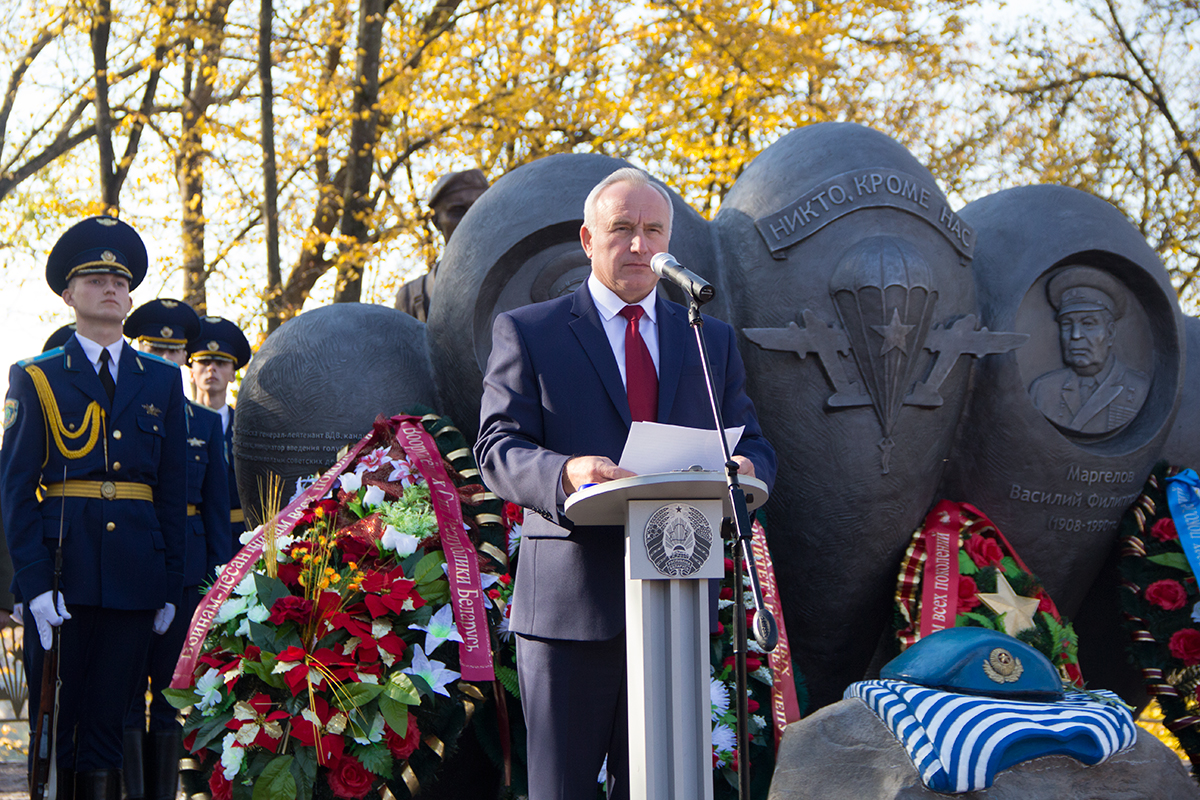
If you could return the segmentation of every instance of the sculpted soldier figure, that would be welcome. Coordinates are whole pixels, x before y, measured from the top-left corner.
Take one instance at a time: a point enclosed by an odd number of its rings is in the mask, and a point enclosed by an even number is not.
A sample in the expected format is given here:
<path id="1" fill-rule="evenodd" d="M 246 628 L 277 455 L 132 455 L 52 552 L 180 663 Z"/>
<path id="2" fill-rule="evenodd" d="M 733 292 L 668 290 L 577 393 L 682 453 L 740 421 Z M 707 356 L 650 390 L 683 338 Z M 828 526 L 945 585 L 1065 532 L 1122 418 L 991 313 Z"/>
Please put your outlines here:
<path id="1" fill-rule="evenodd" d="M 4 440 L 0 458 L 0 482 L 5 530 L 15 571 L 15 586 L 35 624 L 25 625 L 24 658 L 29 679 L 31 716 L 56 703 L 55 695 L 42 696 L 40 680 L 55 626 L 60 628 L 57 752 L 59 796 L 103 800 L 119 797 L 122 723 L 143 668 L 152 632 L 164 633 L 172 620 L 183 589 L 183 545 L 186 514 L 184 398 L 178 367 L 153 356 L 136 352 L 122 340 L 122 323 L 131 306 L 129 291 L 143 279 L 147 268 L 146 250 L 136 231 L 111 216 L 88 218 L 66 231 L 52 249 L 46 266 L 47 283 L 75 313 L 77 330 L 62 346 L 12 366 L 4 412 Z"/>
<path id="2" fill-rule="evenodd" d="M 1047 284 L 1048 298 L 1056 310 L 1062 357 L 1065 367 L 1040 376 L 1031 385 L 1029 391 L 1035 405 L 1050 421 L 1067 430 L 1090 434 L 1101 434 L 1116 430 L 1131 421 L 1145 401 L 1149 380 L 1145 374 L 1126 365 L 1116 354 L 1116 321 L 1124 315 L 1127 291 L 1111 274 L 1092 267 L 1074 266 L 1058 272 Z"/>
<path id="3" fill-rule="evenodd" d="M 432 212 L 434 226 L 441 232 L 444 241 L 448 241 L 462 218 L 470 207 L 489 186 L 483 171 L 476 168 L 463 171 L 448 173 L 440 177 L 431 190 L 428 204 Z M 422 321 L 426 321 L 440 260 L 432 266 L 428 272 L 402 285 L 397 293 L 395 307 Z"/>

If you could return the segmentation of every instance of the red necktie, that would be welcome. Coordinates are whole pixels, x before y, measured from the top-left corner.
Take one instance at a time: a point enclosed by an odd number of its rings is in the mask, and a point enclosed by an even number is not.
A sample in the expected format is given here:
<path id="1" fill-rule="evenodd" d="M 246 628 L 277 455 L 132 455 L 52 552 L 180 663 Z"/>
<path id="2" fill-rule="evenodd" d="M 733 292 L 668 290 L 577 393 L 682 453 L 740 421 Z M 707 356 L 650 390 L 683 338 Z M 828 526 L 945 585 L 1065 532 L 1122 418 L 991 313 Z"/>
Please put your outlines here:
<path id="1" fill-rule="evenodd" d="M 657 421 L 658 387 L 658 379 L 654 364 L 645 342 L 640 333 L 639 322 L 644 310 L 641 306 L 627 305 L 619 313 L 628 320 L 625 336 L 625 355 L 627 396 L 633 421 Z"/>

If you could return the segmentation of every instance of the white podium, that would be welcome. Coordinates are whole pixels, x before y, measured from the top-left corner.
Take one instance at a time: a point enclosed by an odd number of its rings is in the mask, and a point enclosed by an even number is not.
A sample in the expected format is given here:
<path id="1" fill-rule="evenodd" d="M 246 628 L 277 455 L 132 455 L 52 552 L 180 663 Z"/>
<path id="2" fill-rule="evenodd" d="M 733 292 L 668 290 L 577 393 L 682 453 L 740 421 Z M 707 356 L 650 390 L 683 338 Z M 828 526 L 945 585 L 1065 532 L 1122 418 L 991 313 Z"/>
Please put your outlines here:
<path id="1" fill-rule="evenodd" d="M 566 516 L 579 525 L 624 525 L 626 532 L 626 622 L 631 800 L 712 800 L 712 785 L 709 614 L 707 579 L 721 580 L 724 570 L 721 521 L 733 515 L 723 472 L 673 472 L 637 476 L 591 486 L 570 495 L 565 506 Z M 750 511 L 767 501 L 767 488 L 761 480 L 738 476 Z"/>

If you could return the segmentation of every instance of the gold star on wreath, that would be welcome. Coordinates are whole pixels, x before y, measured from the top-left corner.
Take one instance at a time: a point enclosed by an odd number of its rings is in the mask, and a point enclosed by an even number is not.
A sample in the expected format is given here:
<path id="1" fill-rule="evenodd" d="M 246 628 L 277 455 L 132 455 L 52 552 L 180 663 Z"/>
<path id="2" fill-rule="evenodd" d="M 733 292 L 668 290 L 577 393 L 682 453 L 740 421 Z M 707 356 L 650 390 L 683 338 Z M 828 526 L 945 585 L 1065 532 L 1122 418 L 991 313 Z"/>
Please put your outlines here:
<path id="1" fill-rule="evenodd" d="M 1003 574 L 997 573 L 996 593 L 978 593 L 979 599 L 997 614 L 1002 616 L 1005 633 L 1014 636 L 1020 631 L 1035 626 L 1033 617 L 1041 601 L 1036 598 L 1027 598 L 1017 595 Z"/>
<path id="2" fill-rule="evenodd" d="M 898 349 L 907 356 L 908 352 L 907 336 L 915 326 L 903 324 L 899 316 L 897 309 L 893 309 L 893 317 L 887 325 L 871 325 L 872 329 L 884 338 L 880 355 L 885 355 L 893 349 Z"/>

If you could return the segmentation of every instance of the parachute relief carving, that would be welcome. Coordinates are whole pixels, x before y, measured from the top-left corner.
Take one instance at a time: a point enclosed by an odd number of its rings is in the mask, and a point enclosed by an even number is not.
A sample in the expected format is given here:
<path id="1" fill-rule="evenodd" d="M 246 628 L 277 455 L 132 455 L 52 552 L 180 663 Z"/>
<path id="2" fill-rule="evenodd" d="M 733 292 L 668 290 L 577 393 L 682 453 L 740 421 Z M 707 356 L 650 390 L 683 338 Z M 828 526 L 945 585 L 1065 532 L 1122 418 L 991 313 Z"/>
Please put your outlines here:
<path id="1" fill-rule="evenodd" d="M 828 410 L 872 406 L 883 434 L 878 442 L 881 472 L 887 475 L 901 408 L 906 405 L 935 409 L 944 403 L 939 389 L 960 357 L 1009 352 L 1028 340 L 1028 334 L 988 331 L 973 314 L 936 321 L 938 294 L 929 265 L 915 245 L 895 236 L 875 236 L 857 242 L 843 254 L 831 277 L 829 289 L 838 320 L 830 324 L 808 308 L 801 310 L 802 327 L 793 322 L 782 328 L 743 328 L 746 338 L 763 349 L 795 352 L 801 359 L 815 353 L 834 392 L 826 402 Z"/>

